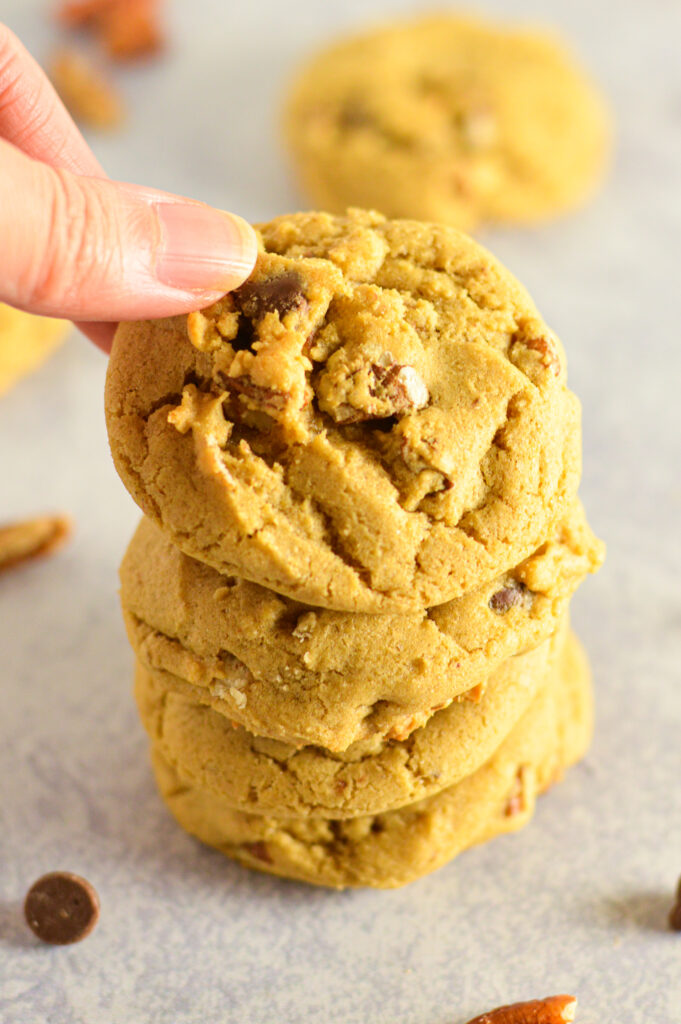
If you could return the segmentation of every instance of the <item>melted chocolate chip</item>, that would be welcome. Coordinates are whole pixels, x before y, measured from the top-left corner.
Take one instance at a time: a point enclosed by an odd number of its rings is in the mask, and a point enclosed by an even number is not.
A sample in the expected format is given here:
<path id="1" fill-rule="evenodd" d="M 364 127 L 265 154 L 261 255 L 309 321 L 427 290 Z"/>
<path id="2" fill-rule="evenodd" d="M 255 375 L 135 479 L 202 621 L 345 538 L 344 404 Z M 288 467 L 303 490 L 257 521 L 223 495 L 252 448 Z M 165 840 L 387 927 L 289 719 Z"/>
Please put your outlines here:
<path id="1" fill-rule="evenodd" d="M 81 940 L 93 930 L 99 915 L 99 900 L 96 892 L 89 882 L 79 876 L 66 872 L 53 872 L 39 878 L 30 889 L 25 900 L 24 911 L 27 923 L 36 936 L 44 942 L 52 944 L 70 944 Z"/>
<path id="2" fill-rule="evenodd" d="M 307 304 L 304 292 L 304 284 L 299 275 L 293 271 L 288 271 L 273 278 L 265 278 L 255 281 L 249 280 L 233 293 L 234 299 L 246 317 L 257 322 L 268 313 L 275 312 L 281 317 L 292 310 L 300 308 Z"/>
<path id="3" fill-rule="evenodd" d="M 488 603 L 491 610 L 499 614 L 504 614 L 514 607 L 529 607 L 532 601 L 532 593 L 525 585 L 517 581 L 511 581 L 492 595 Z"/>
<path id="4" fill-rule="evenodd" d="M 234 351 L 239 351 L 251 349 L 254 341 L 256 340 L 256 334 L 254 326 L 251 320 L 246 317 L 240 317 L 238 328 L 235 338 L 231 341 L 231 345 Z"/>

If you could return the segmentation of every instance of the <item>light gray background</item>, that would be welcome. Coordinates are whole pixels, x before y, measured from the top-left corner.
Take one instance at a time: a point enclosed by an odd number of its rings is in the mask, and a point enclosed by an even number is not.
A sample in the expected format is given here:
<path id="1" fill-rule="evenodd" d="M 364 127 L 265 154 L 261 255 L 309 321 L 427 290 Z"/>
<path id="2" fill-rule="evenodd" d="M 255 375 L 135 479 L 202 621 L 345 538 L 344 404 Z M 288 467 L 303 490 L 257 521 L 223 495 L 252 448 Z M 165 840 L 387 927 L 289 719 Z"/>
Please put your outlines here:
<path id="1" fill-rule="evenodd" d="M 74 541 L 59 557 L 0 579 L 0 1021 L 4 1024 L 304 1024 L 457 1024 L 498 1003 L 565 990 L 579 994 L 579 1024 L 678 1024 L 681 1020 L 681 936 L 666 931 L 666 917 L 681 864 L 681 560 L 679 263 L 681 154 L 680 4 L 675 0 L 623 0 L 607 5 L 588 0 L 493 0 L 486 10 L 553 23 L 567 35 L 609 94 L 617 122 L 618 150 L 607 190 L 583 212 L 540 229 L 491 232 L 483 239 L 527 285 L 569 351 L 571 383 L 584 403 L 584 497 L 594 526 L 610 545 L 607 565 L 575 600 L 574 619 L 593 659 L 598 699 L 598 728 L 590 756 L 540 806 L 530 828 L 463 855 L 450 866 L 401 891 L 331 893 L 248 873 L 191 840 L 172 823 L 152 788 L 144 738 L 131 699 L 131 662 L 116 603 L 116 567 L 138 515 L 109 462 L 102 413 L 104 358 L 76 335 L 41 371 L 0 401 L 0 518 L 9 519 L 52 508 L 69 510 L 78 524 Z M 92 141 L 112 176 L 184 192 L 259 219 L 302 205 L 287 175 L 274 124 L 282 84 L 299 57 L 336 31 L 381 13 L 414 9 L 415 3 L 371 2 L 178 0 L 172 6 L 173 49 L 164 62 L 118 75 L 134 107 L 124 133 Z M 96 932 L 80 946 L 52 949 L 37 944 L 22 923 L 20 904 L 27 886 L 43 871 L 61 867 L 86 874 L 100 891 L 103 910 Z M 55 40 L 43 0 L 0 0 L 0 13 L 41 59 Z"/>

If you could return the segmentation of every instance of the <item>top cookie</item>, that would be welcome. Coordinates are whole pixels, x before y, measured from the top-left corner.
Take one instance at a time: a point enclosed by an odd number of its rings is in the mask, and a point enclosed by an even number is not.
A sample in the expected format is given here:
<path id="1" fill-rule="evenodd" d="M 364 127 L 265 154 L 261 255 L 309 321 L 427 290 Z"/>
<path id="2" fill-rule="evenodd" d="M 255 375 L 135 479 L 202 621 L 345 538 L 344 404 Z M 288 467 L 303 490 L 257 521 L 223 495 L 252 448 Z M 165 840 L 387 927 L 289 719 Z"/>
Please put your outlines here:
<path id="1" fill-rule="evenodd" d="M 317 206 L 339 212 L 347 205 L 377 207 L 389 216 L 441 221 L 469 230 L 481 221 L 530 222 L 573 206 L 585 198 L 601 176 L 609 141 L 608 117 L 600 96 L 560 43 L 548 35 L 499 27 L 469 18 L 444 15 L 381 27 L 324 50 L 301 71 L 286 108 L 286 133 L 304 189 Z"/>
<path id="2" fill-rule="evenodd" d="M 374 212 L 351 211 L 344 218 L 312 213 L 281 217 L 261 227 L 262 250 L 250 281 L 204 312 L 165 320 L 122 324 L 116 335 L 107 378 L 107 421 L 113 457 L 123 481 L 145 513 L 165 529 L 180 549 L 223 572 L 232 572 L 305 603 L 347 611 L 396 612 L 440 604 L 518 564 L 543 542 L 574 499 L 580 471 L 579 406 L 566 387 L 563 351 L 520 285 L 489 253 L 455 229 L 412 222 L 390 222 Z"/>

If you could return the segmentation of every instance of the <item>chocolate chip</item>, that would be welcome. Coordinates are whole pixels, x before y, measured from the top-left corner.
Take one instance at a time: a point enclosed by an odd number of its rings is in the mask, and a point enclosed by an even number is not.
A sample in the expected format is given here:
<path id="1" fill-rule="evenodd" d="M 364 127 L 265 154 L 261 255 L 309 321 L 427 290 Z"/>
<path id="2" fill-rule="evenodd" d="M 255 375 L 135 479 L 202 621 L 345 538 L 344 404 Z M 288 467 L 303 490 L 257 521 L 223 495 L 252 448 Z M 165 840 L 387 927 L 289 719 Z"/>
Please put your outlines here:
<path id="1" fill-rule="evenodd" d="M 60 945 L 74 943 L 86 937 L 94 928 L 99 916 L 99 901 L 96 891 L 87 880 L 75 874 L 59 871 L 44 875 L 35 882 L 27 894 L 24 906 L 25 918 L 30 928 L 38 938 L 47 943 Z"/>
<path id="2" fill-rule="evenodd" d="M 499 614 L 504 614 L 514 607 L 521 607 L 528 608 L 532 602 L 532 593 L 525 585 L 517 581 L 511 581 L 491 596 L 488 603 L 490 609 Z"/>
<path id="3" fill-rule="evenodd" d="M 249 280 L 233 293 L 235 301 L 245 315 L 255 321 L 262 319 L 267 313 L 274 312 L 278 313 L 280 318 L 290 311 L 306 305 L 303 282 L 299 275 L 293 271 L 289 271 L 272 278 L 265 278 L 255 281 Z"/>

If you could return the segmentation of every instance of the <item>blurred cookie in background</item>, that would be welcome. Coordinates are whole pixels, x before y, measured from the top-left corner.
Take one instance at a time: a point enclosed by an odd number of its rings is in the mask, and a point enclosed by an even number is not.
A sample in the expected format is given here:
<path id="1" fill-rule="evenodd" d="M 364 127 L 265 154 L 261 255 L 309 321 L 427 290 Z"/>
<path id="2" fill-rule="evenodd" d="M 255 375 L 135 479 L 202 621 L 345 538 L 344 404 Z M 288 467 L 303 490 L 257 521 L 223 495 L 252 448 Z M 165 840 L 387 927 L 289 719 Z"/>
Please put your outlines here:
<path id="1" fill-rule="evenodd" d="M 602 178 L 610 146 L 610 119 L 599 92 L 562 43 L 549 33 L 508 28 L 469 17 L 437 15 L 380 27 L 335 45 L 317 55 L 298 73 L 285 108 L 285 132 L 301 184 L 312 205 L 339 212 L 349 205 L 378 209 L 389 217 L 405 217 L 444 222 L 469 231 L 484 222 L 528 223 L 553 216 L 584 202 Z"/>
<path id="2" fill-rule="evenodd" d="M 38 368 L 51 353 L 63 340 L 72 327 L 71 322 L 32 315 L 0 303 L 0 395 L 8 390 L 22 377 Z"/>

